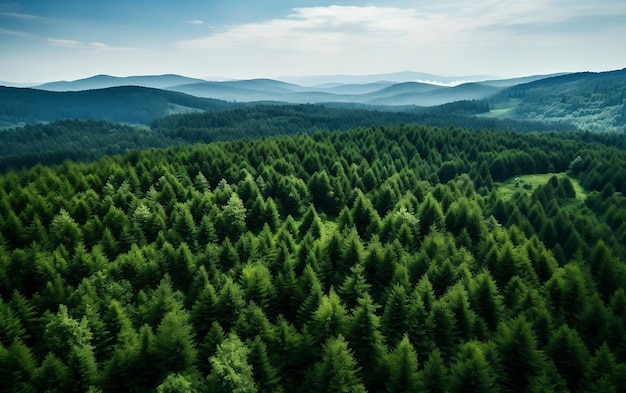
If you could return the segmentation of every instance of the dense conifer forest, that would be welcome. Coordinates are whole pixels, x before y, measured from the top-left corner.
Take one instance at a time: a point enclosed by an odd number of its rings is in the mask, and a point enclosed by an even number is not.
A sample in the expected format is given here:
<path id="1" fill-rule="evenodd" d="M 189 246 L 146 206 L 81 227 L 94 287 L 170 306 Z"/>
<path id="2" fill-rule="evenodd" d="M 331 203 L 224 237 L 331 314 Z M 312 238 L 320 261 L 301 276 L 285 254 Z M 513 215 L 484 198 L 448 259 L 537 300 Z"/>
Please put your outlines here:
<path id="1" fill-rule="evenodd" d="M 362 127 L 419 123 L 437 126 L 452 125 L 468 128 L 526 132 L 530 131 L 573 130 L 573 126 L 566 123 L 554 123 L 548 124 L 539 122 L 478 118 L 471 115 L 488 110 L 489 106 L 482 101 L 465 101 L 448 104 L 433 108 L 414 108 L 402 111 L 390 107 L 374 110 L 370 107 L 351 108 L 348 104 L 322 105 L 231 105 L 237 108 L 164 116 L 152 120 L 150 126 L 134 126 L 98 120 L 67 119 L 49 123 L 41 123 L 0 131 L 0 174 L 12 169 L 30 168 L 36 164 L 52 165 L 61 164 L 64 160 L 81 161 L 94 160 L 106 155 L 121 154 L 130 149 L 144 149 L 242 139 L 323 131 L 347 130 Z"/>
<path id="2" fill-rule="evenodd" d="M 399 124 L 337 132 L 305 130 L 310 133 L 129 151 L 88 163 L 65 162 L 58 166 L 40 165 L 0 175 L 0 392 L 621 392 L 626 386 L 626 158 L 624 134 L 524 133 Z M 531 182 L 527 175 L 550 174 L 545 181 Z M 170 126 L 179 118 L 168 118 L 167 131 L 178 132 L 183 128 Z"/>

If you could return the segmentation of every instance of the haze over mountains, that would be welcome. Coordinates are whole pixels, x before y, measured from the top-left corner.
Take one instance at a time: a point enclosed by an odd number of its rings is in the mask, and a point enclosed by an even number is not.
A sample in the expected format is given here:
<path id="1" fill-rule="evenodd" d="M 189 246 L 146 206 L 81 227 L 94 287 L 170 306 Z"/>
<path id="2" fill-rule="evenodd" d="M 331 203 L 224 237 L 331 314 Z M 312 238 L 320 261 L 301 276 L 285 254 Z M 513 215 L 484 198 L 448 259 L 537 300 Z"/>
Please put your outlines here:
<path id="1" fill-rule="evenodd" d="M 57 91 L 76 91 L 125 86 L 137 86 L 161 89 L 179 92 L 199 97 L 241 102 L 272 101 L 295 103 L 345 102 L 373 105 L 405 105 L 432 106 L 462 100 L 484 99 L 498 92 L 503 88 L 521 83 L 547 78 L 552 75 L 545 75 L 503 80 L 485 80 L 486 76 L 458 76 L 446 77 L 429 74 L 412 72 L 400 72 L 398 73 L 355 76 L 343 75 L 329 76 L 285 77 L 278 79 L 261 79 L 218 81 L 211 81 L 170 74 L 166 75 L 119 77 L 100 75 L 74 81 L 60 81 L 47 83 L 33 87 L 40 90 Z"/>
<path id="2" fill-rule="evenodd" d="M 266 79 L 211 81 L 170 74 L 164 75 L 121 77 L 99 75 L 74 81 L 60 81 L 47 83 L 27 89 L 5 88 L 0 89 L 0 119 L 4 124 L 37 122 L 71 118 L 102 119 L 97 115 L 105 109 L 118 115 L 103 117 L 109 120 L 148 124 L 156 118 L 170 114 L 229 108 L 242 103 L 268 102 L 298 104 L 348 104 L 360 107 L 386 107 L 390 110 L 407 110 L 418 107 L 430 107 L 460 101 L 477 100 L 487 102 L 491 111 L 482 115 L 506 119 L 564 121 L 587 130 L 621 130 L 625 128 L 624 92 L 626 88 L 626 70 L 605 72 L 541 75 L 507 79 L 476 80 L 481 76 L 441 77 L 428 74 L 410 72 L 357 76 L 286 77 L 282 80 Z M 472 81 L 453 85 L 448 85 L 461 80 Z"/>

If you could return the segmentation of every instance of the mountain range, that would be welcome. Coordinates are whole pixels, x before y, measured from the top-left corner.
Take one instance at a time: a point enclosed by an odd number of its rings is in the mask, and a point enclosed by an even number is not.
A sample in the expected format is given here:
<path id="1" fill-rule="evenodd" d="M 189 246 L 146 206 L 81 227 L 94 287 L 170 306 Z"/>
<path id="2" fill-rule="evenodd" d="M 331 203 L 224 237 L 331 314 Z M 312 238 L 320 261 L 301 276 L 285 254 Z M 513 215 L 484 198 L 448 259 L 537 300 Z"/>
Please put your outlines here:
<path id="1" fill-rule="evenodd" d="M 281 79 L 263 79 L 210 81 L 171 74 L 165 75 L 121 77 L 99 75 L 80 80 L 51 82 L 29 88 L 0 88 L 0 120 L 6 126 L 14 123 L 57 120 L 61 118 L 84 118 L 147 124 L 155 118 L 169 114 L 229 108 L 245 103 L 267 102 L 301 104 L 321 103 L 347 104 L 396 110 L 435 106 L 458 101 L 479 100 L 487 102 L 491 110 L 481 116 L 523 120 L 564 121 L 589 130 L 623 130 L 626 117 L 624 104 L 626 85 L 626 69 L 611 72 L 539 75 L 508 79 L 491 79 L 479 80 L 481 76 L 440 77 L 428 74 L 409 72 L 363 76 L 285 77 Z M 456 81 L 472 81 L 452 85 Z"/>
<path id="2" fill-rule="evenodd" d="M 99 75 L 74 81 L 61 81 L 46 83 L 32 88 L 49 91 L 77 91 L 126 86 L 138 86 L 179 92 L 199 97 L 241 102 L 272 101 L 294 103 L 311 103 L 334 102 L 395 106 L 401 105 L 433 106 L 461 100 L 483 99 L 491 96 L 503 89 L 520 83 L 543 79 L 552 75 L 499 80 L 480 80 L 481 76 L 464 76 L 443 77 L 429 74 L 410 72 L 357 76 L 338 75 L 334 76 L 306 77 L 284 77 L 285 80 L 265 79 L 210 81 L 171 74 L 154 76 L 117 77 L 105 75 Z M 325 82 L 314 85 L 297 84 L 288 80 L 310 83 Z"/>

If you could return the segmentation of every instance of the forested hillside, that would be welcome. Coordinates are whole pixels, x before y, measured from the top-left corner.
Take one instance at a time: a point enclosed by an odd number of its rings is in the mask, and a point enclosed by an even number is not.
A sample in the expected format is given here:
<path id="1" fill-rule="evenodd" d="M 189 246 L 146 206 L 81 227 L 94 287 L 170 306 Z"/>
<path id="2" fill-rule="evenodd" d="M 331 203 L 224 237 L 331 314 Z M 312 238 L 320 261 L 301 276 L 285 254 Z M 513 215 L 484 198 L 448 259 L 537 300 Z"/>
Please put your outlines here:
<path id="1" fill-rule="evenodd" d="M 57 167 L 41 166 L 0 176 L 0 391 L 7 392 L 478 392 L 620 392 L 626 385 L 626 156 L 623 136 L 574 133 L 526 134 L 413 125 L 398 125 L 146 150 L 136 150 L 90 163 L 66 163 Z M 519 191 L 505 197 L 500 182 L 519 175 L 561 173 L 540 184 L 518 182 Z M 581 196 L 574 191 L 578 183 L 585 188 Z"/>
<path id="2" fill-rule="evenodd" d="M 235 104 L 208 98 L 199 98 L 180 93 L 150 88 L 131 86 L 114 87 L 104 89 L 67 92 L 55 92 L 26 88 L 13 88 L 0 86 L 0 126 L 10 125 L 23 122 L 28 123 L 45 122 L 72 119 L 104 120 L 113 122 L 147 124 L 156 118 L 175 113 L 232 108 Z"/>
<path id="3" fill-rule="evenodd" d="M 328 131 L 345 130 L 357 127 L 415 123 L 416 122 L 440 126 L 456 126 L 483 129 L 515 130 L 520 132 L 554 130 L 571 130 L 572 126 L 564 124 L 556 125 L 525 121 L 517 121 L 476 118 L 471 115 L 489 110 L 485 102 L 465 101 L 428 109 L 413 109 L 409 111 L 397 111 L 312 105 L 257 105 L 249 107 L 165 116 L 152 121 L 151 128 L 130 126 L 101 121 L 64 120 L 46 124 L 34 124 L 0 132 L 0 173 L 13 169 L 27 168 L 39 164 L 49 165 L 60 164 L 65 160 L 80 161 L 94 160 L 106 155 L 121 154 L 128 150 L 137 149 L 159 148 L 176 145 L 290 134 L 307 133 L 324 130 Z"/>
<path id="4" fill-rule="evenodd" d="M 597 73 L 585 72 L 559 76 L 543 79 L 529 83 L 521 84 L 508 88 L 489 100 L 493 110 L 492 114 L 500 117 L 518 119 L 527 119 L 553 121 L 565 121 L 573 124 L 578 128 L 590 131 L 626 131 L 626 69 Z"/>

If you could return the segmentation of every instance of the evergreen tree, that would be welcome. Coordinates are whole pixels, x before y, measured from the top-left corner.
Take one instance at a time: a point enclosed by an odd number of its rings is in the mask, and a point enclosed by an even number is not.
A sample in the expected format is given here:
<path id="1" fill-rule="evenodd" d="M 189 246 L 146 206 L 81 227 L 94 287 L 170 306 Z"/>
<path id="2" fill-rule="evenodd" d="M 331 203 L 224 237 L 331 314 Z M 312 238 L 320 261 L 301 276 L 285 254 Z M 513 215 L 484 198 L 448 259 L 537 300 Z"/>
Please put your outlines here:
<path id="1" fill-rule="evenodd" d="M 389 371 L 390 377 L 386 387 L 388 392 L 421 392 L 418 376 L 418 366 L 417 355 L 407 336 L 404 337 L 389 356 Z"/>
<path id="2" fill-rule="evenodd" d="M 537 349 L 536 339 L 531 327 L 524 317 L 520 317 L 510 322 L 504 322 L 499 325 L 495 338 L 500 361 L 499 380 L 502 391 L 517 392 L 522 392 L 529 391 L 532 386 L 533 379 L 539 376 L 543 367 L 543 362 L 540 353 Z"/>
<path id="3" fill-rule="evenodd" d="M 315 364 L 310 379 L 310 391 L 323 393 L 348 392 L 358 393 L 366 391 L 358 376 L 358 367 L 342 335 L 336 337 L 332 337 L 324 344 L 322 357 L 322 361 Z"/>
<path id="4" fill-rule="evenodd" d="M 382 320 L 382 330 L 384 337 L 385 335 L 387 345 L 394 346 L 400 341 L 407 331 L 408 301 L 404 286 L 394 285 L 390 290 L 383 313 Z"/>
<path id="5" fill-rule="evenodd" d="M 270 362 L 266 346 L 258 335 L 254 340 L 248 343 L 249 351 L 248 360 L 253 370 L 253 377 L 259 393 L 271 392 L 282 393 L 282 387 L 280 383 L 280 376 L 277 369 Z"/>
<path id="6" fill-rule="evenodd" d="M 192 393 L 196 391 L 193 386 L 191 382 L 183 375 L 179 374 L 171 373 L 165 379 L 157 388 L 156 391 L 158 393 Z"/>
<path id="7" fill-rule="evenodd" d="M 429 355 L 421 375 L 421 383 L 424 391 L 430 393 L 444 393 L 449 391 L 450 383 L 449 373 L 446 367 L 441 353 L 439 349 L 435 348 Z"/>
<path id="8" fill-rule="evenodd" d="M 322 296 L 319 306 L 313 315 L 308 325 L 310 335 L 312 336 L 315 347 L 322 344 L 328 339 L 336 336 L 340 334 L 345 334 L 348 324 L 348 320 L 347 313 L 335 291 L 332 288 L 329 295 Z"/>
<path id="9" fill-rule="evenodd" d="M 361 368 L 360 375 L 363 382 L 368 391 L 379 391 L 384 388 L 383 383 L 383 360 L 386 353 L 386 348 L 383 342 L 383 337 L 380 330 L 380 319 L 376 314 L 376 306 L 367 294 L 358 299 L 358 304 L 354 311 L 347 330 L 346 337 L 348 343 L 354 354 L 354 359 Z"/>
<path id="10" fill-rule="evenodd" d="M 588 351 L 577 332 L 564 324 L 554 333 L 547 348 L 547 352 L 554 363 L 559 373 L 563 378 L 567 384 L 568 389 L 572 391 L 578 391 L 582 386 L 589 356 Z"/>
<path id="11" fill-rule="evenodd" d="M 451 367 L 451 392 L 496 392 L 498 391 L 495 379 L 495 373 L 489 363 L 482 345 L 476 342 L 469 341 L 461 346 L 454 362 Z"/>
<path id="12" fill-rule="evenodd" d="M 249 349 L 239 338 L 235 333 L 230 333 L 222 343 L 218 345 L 216 353 L 209 358 L 212 368 L 212 373 L 207 377 L 210 390 L 216 392 L 249 393 L 253 393 L 258 391 L 254 378 L 253 369 L 248 360 L 249 354 Z"/>
<path id="13" fill-rule="evenodd" d="M 189 317 L 187 313 L 182 311 L 174 311 L 166 314 L 158 327 L 155 342 L 155 351 L 154 358 L 156 371 L 161 380 L 165 378 L 171 372 L 188 374 L 193 372 L 194 368 L 193 364 L 196 357 L 196 351 L 194 343 L 194 333 L 189 321 Z"/>

